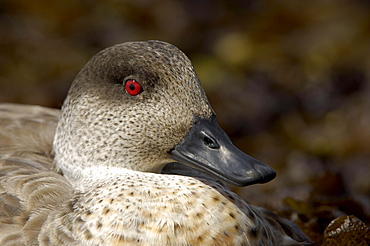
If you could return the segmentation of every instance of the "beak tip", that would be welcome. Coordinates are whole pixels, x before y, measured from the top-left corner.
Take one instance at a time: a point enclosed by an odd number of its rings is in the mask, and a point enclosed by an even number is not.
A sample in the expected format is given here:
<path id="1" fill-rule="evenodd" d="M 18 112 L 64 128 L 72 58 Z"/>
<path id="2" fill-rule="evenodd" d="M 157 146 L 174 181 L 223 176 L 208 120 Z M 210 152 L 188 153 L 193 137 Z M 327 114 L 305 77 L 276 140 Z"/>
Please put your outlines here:
<path id="1" fill-rule="evenodd" d="M 262 183 L 266 183 L 272 180 L 277 176 L 276 171 L 275 172 L 272 168 L 271 170 L 267 175 L 263 176 L 262 181 Z"/>
<path id="2" fill-rule="evenodd" d="M 264 164 L 262 165 L 258 165 L 257 169 L 256 166 L 253 171 L 249 171 L 249 175 L 244 175 L 242 179 L 238 180 L 240 181 L 238 183 L 235 179 L 234 185 L 235 184 L 238 186 L 247 186 L 255 184 L 262 184 L 267 183 L 274 179 L 277 175 L 274 169 Z"/>
<path id="3" fill-rule="evenodd" d="M 277 175 L 276 171 L 272 168 L 269 166 L 265 164 L 261 165 L 260 164 L 256 170 L 259 174 L 260 176 L 260 180 L 258 180 L 258 183 L 262 183 L 261 184 L 269 182 L 274 179 Z"/>

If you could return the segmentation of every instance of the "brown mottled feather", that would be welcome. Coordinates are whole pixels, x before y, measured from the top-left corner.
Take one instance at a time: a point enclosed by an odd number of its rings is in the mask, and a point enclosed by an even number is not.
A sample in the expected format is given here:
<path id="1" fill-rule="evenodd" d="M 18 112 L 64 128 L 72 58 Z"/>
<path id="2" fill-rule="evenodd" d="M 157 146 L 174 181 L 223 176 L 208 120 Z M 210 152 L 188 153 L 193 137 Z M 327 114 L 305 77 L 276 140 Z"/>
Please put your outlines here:
<path id="1" fill-rule="evenodd" d="M 26 244 L 37 245 L 37 236 L 48 214 L 58 206 L 71 198 L 71 187 L 67 180 L 62 176 L 53 171 L 52 142 L 60 111 L 37 106 L 20 105 L 10 104 L 0 104 L 0 232 L 0 245 L 19 245 Z"/>

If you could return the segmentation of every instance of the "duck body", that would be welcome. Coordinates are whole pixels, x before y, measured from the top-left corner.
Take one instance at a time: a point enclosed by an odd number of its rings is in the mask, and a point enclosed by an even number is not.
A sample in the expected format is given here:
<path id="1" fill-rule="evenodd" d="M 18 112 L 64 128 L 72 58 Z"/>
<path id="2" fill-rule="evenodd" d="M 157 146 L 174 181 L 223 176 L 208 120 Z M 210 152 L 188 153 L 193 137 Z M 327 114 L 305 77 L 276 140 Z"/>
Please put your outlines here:
<path id="1" fill-rule="evenodd" d="M 72 220 L 72 229 L 66 235 L 73 235 L 73 241 L 84 242 L 89 245 L 151 245 L 155 244 L 162 245 L 212 245 L 216 243 L 227 245 L 243 245 L 247 240 L 246 232 L 252 224 L 236 205 L 232 204 L 216 190 L 192 178 L 172 175 L 156 175 L 128 170 L 106 178 L 91 187 L 91 191 L 76 196 L 73 212 L 55 221 L 54 235 L 60 235 L 61 231 L 68 230 L 68 225 L 61 229 L 62 219 Z M 45 236 L 51 231 L 48 227 Z"/>
<path id="2" fill-rule="evenodd" d="M 218 127 L 212 111 L 189 60 L 183 53 L 173 46 L 163 42 L 149 41 L 126 43 L 109 48 L 94 56 L 76 78 L 60 111 L 37 107 L 6 104 L 0 106 L 0 245 L 272 245 L 293 244 L 298 243 L 285 233 L 284 222 L 277 216 L 260 208 L 250 206 L 223 185 L 223 180 L 238 185 L 268 182 L 275 176 L 272 169 L 236 149 L 222 130 Z M 162 168 L 173 161 L 207 172 L 210 176 L 185 175 L 181 168 L 161 174 Z"/>

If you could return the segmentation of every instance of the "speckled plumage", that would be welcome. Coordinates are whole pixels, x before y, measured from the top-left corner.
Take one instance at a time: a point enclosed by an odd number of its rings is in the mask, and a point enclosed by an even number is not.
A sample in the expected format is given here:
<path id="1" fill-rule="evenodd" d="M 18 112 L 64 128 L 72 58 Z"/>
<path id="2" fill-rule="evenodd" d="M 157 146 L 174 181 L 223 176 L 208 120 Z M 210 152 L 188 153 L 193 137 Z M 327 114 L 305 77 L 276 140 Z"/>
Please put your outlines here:
<path id="1" fill-rule="evenodd" d="M 271 212 L 247 204 L 225 187 L 210 179 L 164 174 L 158 174 L 165 165 L 173 161 L 168 152 L 183 139 L 193 123 L 194 115 L 205 118 L 210 117 L 213 113 L 189 59 L 177 48 L 164 42 L 151 41 L 125 43 L 108 48 L 94 56 L 81 71 L 74 81 L 63 106 L 58 123 L 59 111 L 32 106 L 0 105 L 0 245 L 279 245 L 287 243 L 296 244 L 284 231 L 289 229 L 289 224 Z M 126 94 L 122 83 L 128 79 L 134 79 L 142 84 L 145 92 L 135 97 Z M 295 239 L 300 239 L 299 235 L 292 235 Z"/>

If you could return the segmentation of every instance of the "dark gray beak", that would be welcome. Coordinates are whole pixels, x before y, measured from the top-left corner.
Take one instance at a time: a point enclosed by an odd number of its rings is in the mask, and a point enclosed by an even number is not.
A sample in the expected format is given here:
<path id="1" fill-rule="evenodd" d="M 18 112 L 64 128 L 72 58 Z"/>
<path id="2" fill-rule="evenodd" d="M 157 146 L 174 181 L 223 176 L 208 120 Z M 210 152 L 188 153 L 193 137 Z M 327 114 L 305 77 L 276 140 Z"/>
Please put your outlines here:
<path id="1" fill-rule="evenodd" d="M 237 186 L 244 186 L 259 183 L 265 183 L 270 181 L 276 176 L 276 172 L 269 166 L 247 155 L 234 146 L 226 133 L 221 129 L 216 120 L 215 116 L 212 116 L 211 119 L 206 119 L 196 118 L 194 124 L 182 141 L 170 152 L 172 158 L 181 163 L 215 176 L 217 178 Z"/>

